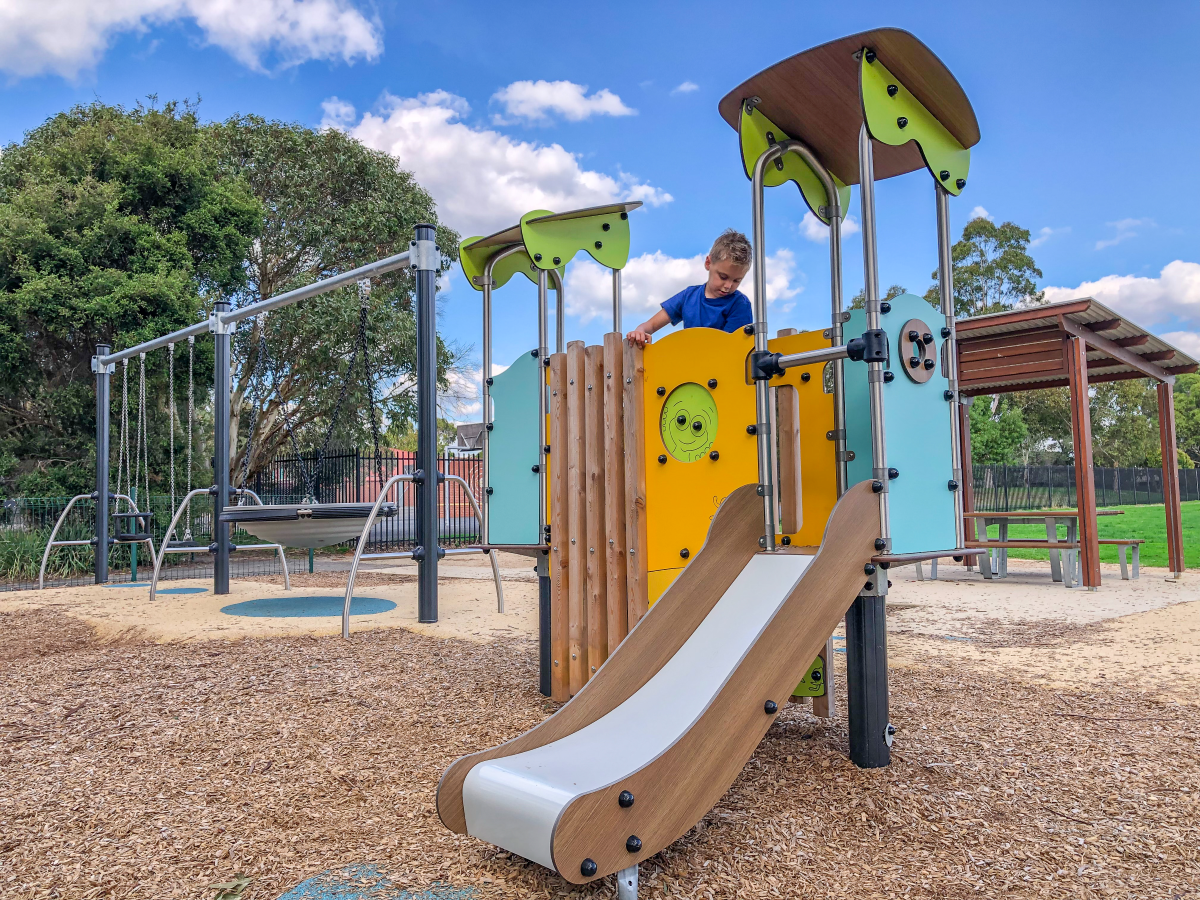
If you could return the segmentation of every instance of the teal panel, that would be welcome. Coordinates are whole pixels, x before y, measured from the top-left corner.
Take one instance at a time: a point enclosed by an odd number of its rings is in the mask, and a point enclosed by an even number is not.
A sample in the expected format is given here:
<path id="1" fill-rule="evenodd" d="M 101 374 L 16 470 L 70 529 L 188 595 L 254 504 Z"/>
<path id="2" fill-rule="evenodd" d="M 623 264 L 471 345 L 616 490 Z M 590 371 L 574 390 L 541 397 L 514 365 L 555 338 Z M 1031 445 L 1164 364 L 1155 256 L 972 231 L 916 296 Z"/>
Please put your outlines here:
<path id="1" fill-rule="evenodd" d="M 538 380 L 541 370 L 536 359 L 525 352 L 506 370 L 493 378 L 491 389 L 494 426 L 489 439 L 489 465 L 491 494 L 485 493 L 489 507 L 489 542 L 503 544 L 537 544 L 539 477 L 534 469 L 539 463 L 538 442 Z"/>
<path id="2" fill-rule="evenodd" d="M 949 384 L 941 371 L 941 313 L 920 298 L 906 293 L 891 300 L 891 312 L 881 316 L 881 326 L 888 334 L 893 381 L 883 384 L 887 465 L 899 471 L 899 477 L 890 482 L 890 520 L 893 553 L 905 553 L 955 548 L 954 495 L 947 487 L 953 476 L 950 409 L 943 395 Z M 844 364 L 847 446 L 856 456 L 848 465 L 849 484 L 872 479 L 871 438 L 866 364 L 848 361 Z M 938 364 L 927 383 L 915 383 L 901 370 L 907 361 L 899 356 L 903 325 L 912 318 L 925 322 L 935 341 L 929 348 Z M 847 340 L 866 331 L 864 310 L 853 310 L 844 330 Z"/>

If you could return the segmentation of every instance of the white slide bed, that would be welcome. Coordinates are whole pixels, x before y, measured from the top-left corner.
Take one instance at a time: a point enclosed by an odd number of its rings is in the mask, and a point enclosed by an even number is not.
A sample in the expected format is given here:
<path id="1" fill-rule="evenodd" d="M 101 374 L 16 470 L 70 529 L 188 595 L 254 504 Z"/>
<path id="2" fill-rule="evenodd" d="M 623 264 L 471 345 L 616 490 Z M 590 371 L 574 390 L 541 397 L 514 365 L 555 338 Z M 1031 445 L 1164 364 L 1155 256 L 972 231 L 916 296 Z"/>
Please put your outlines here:
<path id="1" fill-rule="evenodd" d="M 619 782 L 654 760 L 683 735 L 704 712 L 798 582 L 813 557 L 780 553 L 755 555 L 680 650 L 645 685 L 614 710 L 576 733 L 537 749 L 477 764 L 466 776 L 462 793 L 468 833 L 554 870 L 551 848 L 553 831 L 560 814 L 574 798 Z"/>

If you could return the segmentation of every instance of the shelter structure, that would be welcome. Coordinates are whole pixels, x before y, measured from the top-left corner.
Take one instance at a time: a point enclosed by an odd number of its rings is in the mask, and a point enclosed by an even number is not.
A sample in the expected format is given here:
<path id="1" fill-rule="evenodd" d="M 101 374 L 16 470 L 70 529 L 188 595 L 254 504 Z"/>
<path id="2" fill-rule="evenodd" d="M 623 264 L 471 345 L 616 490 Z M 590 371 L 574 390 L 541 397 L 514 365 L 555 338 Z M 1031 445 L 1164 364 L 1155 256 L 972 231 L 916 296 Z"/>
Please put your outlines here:
<path id="1" fill-rule="evenodd" d="M 1079 526 L 1082 585 L 1094 590 L 1100 583 L 1089 391 L 1090 385 L 1145 377 L 1156 381 L 1169 566 L 1176 577 L 1184 571 L 1173 388 L 1177 374 L 1196 372 L 1200 365 L 1186 354 L 1095 300 L 1086 298 L 1012 310 L 958 321 L 958 378 L 961 397 L 970 397 L 1065 386 L 1069 388 Z M 973 512 L 969 417 L 961 418 L 964 469 L 964 509 Z"/>

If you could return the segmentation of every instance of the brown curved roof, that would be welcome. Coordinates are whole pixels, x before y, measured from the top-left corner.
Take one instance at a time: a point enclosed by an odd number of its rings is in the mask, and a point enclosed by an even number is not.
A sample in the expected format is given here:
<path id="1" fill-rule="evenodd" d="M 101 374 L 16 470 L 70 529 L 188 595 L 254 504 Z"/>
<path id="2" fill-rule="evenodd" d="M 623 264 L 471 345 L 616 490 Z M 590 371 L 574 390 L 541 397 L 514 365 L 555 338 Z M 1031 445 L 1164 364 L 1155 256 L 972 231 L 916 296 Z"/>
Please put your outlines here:
<path id="1" fill-rule="evenodd" d="M 858 135 L 863 118 L 859 92 L 859 69 L 855 54 L 865 46 L 875 50 L 879 59 L 966 149 L 980 141 L 977 119 L 963 89 L 941 60 L 911 33 L 895 28 L 880 28 L 844 37 L 794 55 L 757 74 L 728 93 L 719 103 L 719 112 L 731 127 L 738 129 L 741 104 L 748 97 L 759 96 L 761 112 L 793 138 L 804 141 L 843 183 L 858 184 Z M 875 143 L 874 158 L 876 180 L 920 169 L 925 165 L 915 142 L 898 147 Z"/>

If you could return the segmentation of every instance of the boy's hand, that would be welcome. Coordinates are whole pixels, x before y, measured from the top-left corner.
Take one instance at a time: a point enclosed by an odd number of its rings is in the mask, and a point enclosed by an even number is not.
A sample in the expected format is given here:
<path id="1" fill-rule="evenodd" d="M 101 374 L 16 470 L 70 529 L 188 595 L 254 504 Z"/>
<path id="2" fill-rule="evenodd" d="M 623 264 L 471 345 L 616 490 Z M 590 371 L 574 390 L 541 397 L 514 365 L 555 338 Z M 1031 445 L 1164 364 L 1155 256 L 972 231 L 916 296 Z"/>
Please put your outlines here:
<path id="1" fill-rule="evenodd" d="M 651 334 L 647 331 L 639 328 L 628 332 L 627 339 L 630 343 L 639 347 L 643 347 L 652 340 Z"/>

